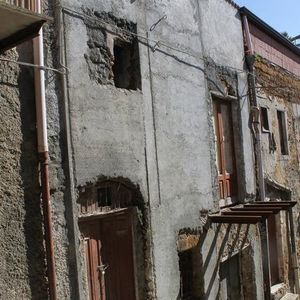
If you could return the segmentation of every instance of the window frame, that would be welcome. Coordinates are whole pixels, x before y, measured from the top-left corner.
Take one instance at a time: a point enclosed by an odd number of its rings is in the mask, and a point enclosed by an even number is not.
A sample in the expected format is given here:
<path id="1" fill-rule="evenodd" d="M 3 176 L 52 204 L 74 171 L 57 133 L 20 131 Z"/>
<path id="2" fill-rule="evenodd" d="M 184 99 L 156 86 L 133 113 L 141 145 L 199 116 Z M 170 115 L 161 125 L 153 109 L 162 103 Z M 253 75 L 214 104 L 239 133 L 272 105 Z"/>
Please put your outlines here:
<path id="1" fill-rule="evenodd" d="M 233 109 L 234 101 L 238 101 L 236 97 L 221 97 L 212 92 L 212 102 L 213 120 L 215 141 L 216 159 L 218 175 L 218 182 L 219 200 L 219 204 L 220 208 L 222 208 L 236 204 L 238 201 L 239 191 L 238 176 L 237 159 L 236 142 L 235 137 L 234 122 Z M 215 107 L 216 103 L 222 103 L 229 106 L 231 128 L 232 146 L 233 153 L 232 154 L 232 159 L 234 171 L 233 173 L 226 173 L 220 174 L 218 163 L 218 157 L 222 151 L 218 150 L 218 144 L 221 144 L 220 140 L 218 140 L 218 135 L 217 131 L 221 130 L 219 125 L 217 130 L 216 125 L 217 122 L 220 125 L 220 120 L 216 120 Z M 235 193 L 227 197 L 221 198 L 222 194 L 220 184 L 220 180 L 223 180 L 224 193 L 232 192 Z M 220 158 L 220 161 L 223 160 L 221 170 L 222 172 L 226 171 L 225 169 L 226 161 L 224 161 L 225 157 L 224 148 L 223 151 L 223 158 Z M 226 181 L 228 179 L 230 180 L 230 184 L 229 191 L 227 190 Z M 226 178 L 228 174 L 230 178 Z"/>

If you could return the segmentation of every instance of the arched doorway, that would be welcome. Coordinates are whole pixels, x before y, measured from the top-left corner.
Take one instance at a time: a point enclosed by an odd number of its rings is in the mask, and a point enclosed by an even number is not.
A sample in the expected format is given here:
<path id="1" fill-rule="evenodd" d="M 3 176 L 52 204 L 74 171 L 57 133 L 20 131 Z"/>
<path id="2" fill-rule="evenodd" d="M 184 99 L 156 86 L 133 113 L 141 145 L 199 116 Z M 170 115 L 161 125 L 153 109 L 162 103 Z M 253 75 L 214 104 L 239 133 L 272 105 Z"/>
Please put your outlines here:
<path id="1" fill-rule="evenodd" d="M 125 184 L 117 181 L 103 181 L 92 188 L 85 193 L 80 202 L 81 215 L 79 219 L 79 224 L 83 239 L 89 298 L 91 300 L 133 300 L 137 298 L 135 274 L 134 245 L 134 217 L 135 209 L 133 204 L 135 195 L 133 190 Z"/>

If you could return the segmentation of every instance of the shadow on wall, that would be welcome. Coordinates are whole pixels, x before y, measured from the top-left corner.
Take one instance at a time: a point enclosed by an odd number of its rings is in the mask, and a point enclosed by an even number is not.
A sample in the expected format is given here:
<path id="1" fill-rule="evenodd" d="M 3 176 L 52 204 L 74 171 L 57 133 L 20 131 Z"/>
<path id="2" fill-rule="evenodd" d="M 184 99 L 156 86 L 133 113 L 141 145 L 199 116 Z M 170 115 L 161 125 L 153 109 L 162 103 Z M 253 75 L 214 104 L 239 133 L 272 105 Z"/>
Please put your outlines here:
<path id="1" fill-rule="evenodd" d="M 20 160 L 22 185 L 24 194 L 24 206 L 25 210 L 24 231 L 26 243 L 26 251 L 29 277 L 29 281 L 31 292 L 31 299 L 48 299 L 44 243 L 43 236 L 43 220 L 41 210 L 39 175 L 36 133 L 35 100 L 34 87 L 34 71 L 30 68 L 21 68 L 20 75 L 18 81 L 19 90 L 20 108 L 21 128 L 22 136 L 21 155 Z M 32 50 L 31 43 L 29 42 L 18 47 L 19 61 L 32 61 Z"/>
<path id="2" fill-rule="evenodd" d="M 219 275 L 220 266 L 227 262 L 229 266 L 233 257 L 241 265 L 240 276 L 236 281 L 240 283 L 240 292 L 244 294 L 245 299 L 250 299 L 255 296 L 252 288 L 255 283 L 253 276 L 253 257 L 250 252 L 251 247 L 246 247 L 248 243 L 249 224 L 246 227 L 231 225 L 218 224 L 214 231 L 205 229 L 201 232 L 187 228 L 180 230 L 177 242 L 177 247 L 179 259 L 180 281 L 180 290 L 177 299 L 211 299 L 215 293 L 212 293 Z M 220 282 L 218 285 L 218 298 L 222 292 Z M 247 286 L 243 283 L 247 281 Z M 237 274 L 240 274 L 237 268 Z"/>

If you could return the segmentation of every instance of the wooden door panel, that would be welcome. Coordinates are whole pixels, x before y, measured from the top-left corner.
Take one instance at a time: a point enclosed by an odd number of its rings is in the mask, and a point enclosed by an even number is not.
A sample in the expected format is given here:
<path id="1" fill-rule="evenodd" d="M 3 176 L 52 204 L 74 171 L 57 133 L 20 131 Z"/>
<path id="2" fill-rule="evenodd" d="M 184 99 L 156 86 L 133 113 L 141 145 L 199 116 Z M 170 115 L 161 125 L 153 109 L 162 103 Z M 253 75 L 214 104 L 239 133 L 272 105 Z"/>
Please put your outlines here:
<path id="1" fill-rule="evenodd" d="M 135 292 L 133 266 L 133 259 L 132 238 L 131 227 L 128 219 L 121 217 L 115 224 L 115 232 L 116 250 L 116 254 L 118 258 L 118 271 L 120 279 L 118 283 L 119 285 L 117 290 L 122 291 L 122 294 L 118 300 L 128 300 L 135 299 Z"/>
<path id="2" fill-rule="evenodd" d="M 98 266 L 101 265 L 100 254 L 99 256 L 100 251 L 99 238 L 99 224 L 94 222 L 86 226 L 82 229 L 84 236 L 84 241 L 86 257 L 85 259 L 86 261 L 87 275 L 89 291 L 89 295 L 91 300 L 106 300 L 101 291 L 102 282 L 102 278 L 98 276 L 100 276 Z"/>
<path id="3" fill-rule="evenodd" d="M 80 227 L 85 237 L 85 246 L 90 299 L 91 300 L 135 300 L 135 284 L 134 269 L 133 252 L 132 221 L 130 213 L 122 213 L 122 214 L 104 217 L 96 222 L 90 222 Z"/>
<path id="4" fill-rule="evenodd" d="M 102 223 L 103 255 L 103 261 L 109 265 L 105 278 L 107 295 L 107 300 L 135 300 L 134 270 L 133 263 L 132 231 L 131 224 L 131 220 L 129 215 L 120 215 L 113 218 L 108 218 L 103 220 Z"/>
<path id="5" fill-rule="evenodd" d="M 106 292 L 107 300 L 111 300 L 115 299 L 114 295 L 118 292 L 116 287 L 114 283 L 118 281 L 118 277 L 117 262 L 115 258 L 115 250 L 114 225 L 112 221 L 108 218 L 101 221 L 101 238 L 103 245 L 102 252 L 101 254 L 103 263 L 108 266 L 108 267 L 105 273 L 105 280 Z"/>
<path id="6" fill-rule="evenodd" d="M 220 192 L 220 199 L 225 199 L 230 198 L 236 196 L 237 192 L 236 170 L 235 157 L 234 144 L 233 127 L 231 109 L 231 103 L 215 99 L 213 104 L 214 114 L 214 121 L 216 144 L 216 150 L 217 164 L 219 176 L 218 176 Z"/>

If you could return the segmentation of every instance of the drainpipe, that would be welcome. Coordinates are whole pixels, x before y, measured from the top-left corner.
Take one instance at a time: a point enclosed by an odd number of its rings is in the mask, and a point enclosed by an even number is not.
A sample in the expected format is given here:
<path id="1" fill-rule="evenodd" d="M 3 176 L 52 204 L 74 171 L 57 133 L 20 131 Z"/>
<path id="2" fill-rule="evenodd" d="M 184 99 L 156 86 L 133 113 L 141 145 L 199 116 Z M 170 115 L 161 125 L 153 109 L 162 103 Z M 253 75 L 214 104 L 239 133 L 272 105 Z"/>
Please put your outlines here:
<path id="1" fill-rule="evenodd" d="M 257 104 L 257 98 L 255 86 L 256 86 L 254 73 L 255 71 L 254 67 L 255 59 L 247 17 L 246 15 L 242 15 L 242 20 L 244 32 L 245 41 L 246 45 L 246 61 L 249 71 L 248 78 L 249 98 L 250 96 L 252 118 L 251 119 L 253 131 L 256 162 L 256 176 L 258 183 L 258 190 L 259 196 L 257 201 L 265 201 L 265 189 L 262 158 L 261 147 L 260 120 L 260 112 L 259 108 Z M 270 275 L 269 254 L 268 231 L 267 220 L 264 218 L 259 227 L 260 231 L 261 241 L 262 261 L 263 265 L 264 293 L 264 300 L 271 300 L 271 288 Z"/>
<path id="2" fill-rule="evenodd" d="M 45 87 L 45 81 L 44 70 L 35 68 L 34 76 L 35 84 L 36 119 L 37 123 L 37 131 L 38 153 L 40 165 L 40 178 L 42 189 L 42 202 L 44 223 L 47 267 L 50 300 L 56 300 L 56 280 L 55 269 L 54 252 L 52 232 L 51 209 L 50 197 L 49 174 L 48 164 L 49 160 L 48 152 L 47 129 L 46 110 Z M 43 37 L 43 33 L 41 28 L 38 36 L 33 41 L 33 48 L 34 64 L 44 66 Z M 41 0 L 36 0 L 36 12 L 41 13 Z"/>

